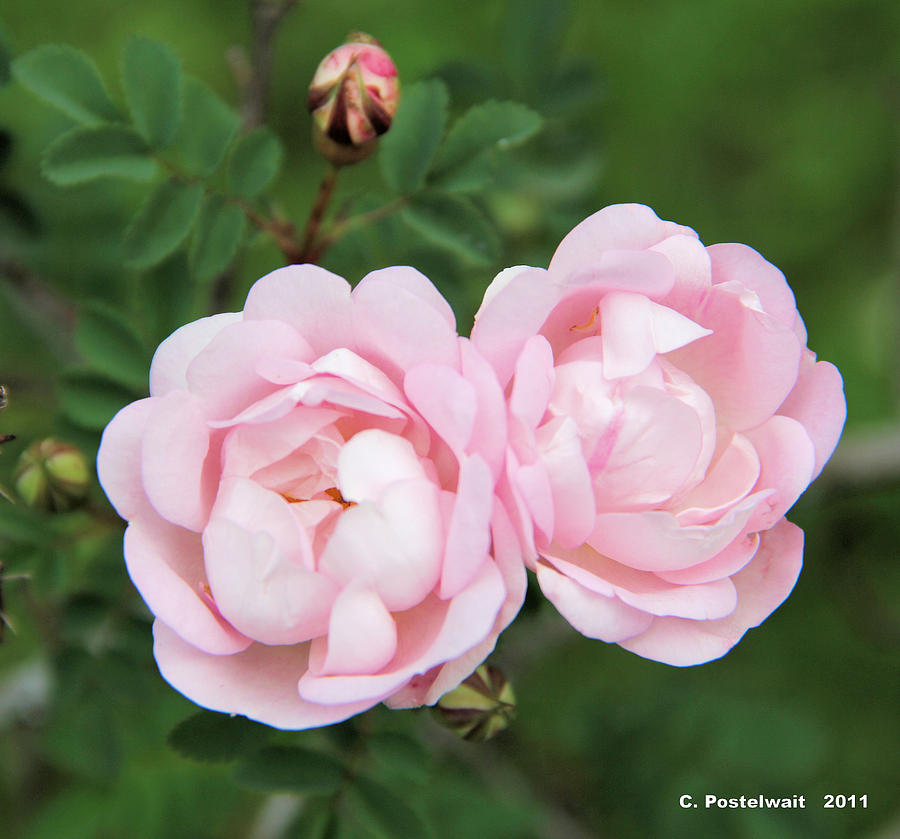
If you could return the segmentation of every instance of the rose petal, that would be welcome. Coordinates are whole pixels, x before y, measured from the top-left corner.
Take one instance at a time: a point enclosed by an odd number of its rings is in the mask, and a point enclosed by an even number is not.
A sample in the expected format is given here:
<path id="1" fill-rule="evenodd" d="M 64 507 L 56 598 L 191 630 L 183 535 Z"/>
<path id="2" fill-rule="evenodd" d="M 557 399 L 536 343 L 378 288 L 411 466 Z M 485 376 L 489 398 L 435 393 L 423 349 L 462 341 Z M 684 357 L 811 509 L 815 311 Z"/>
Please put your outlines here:
<path id="1" fill-rule="evenodd" d="M 124 552 L 129 575 L 149 608 L 156 616 L 165 621 L 187 642 L 206 652 L 217 655 L 226 655 L 245 649 L 252 642 L 224 620 L 209 600 L 202 597 L 206 578 L 199 535 L 170 524 L 149 511 L 142 517 L 131 522 L 125 533 Z"/>
<path id="2" fill-rule="evenodd" d="M 366 358 L 371 360 L 397 380 L 402 379 L 402 373 L 418 363 L 429 362 L 459 369 L 459 357 L 455 327 L 448 323 L 444 311 L 433 306 L 431 300 L 406 287 L 405 283 L 395 284 L 391 270 L 371 272 L 353 291 L 353 310 L 354 326 L 359 352 Z"/>
<path id="3" fill-rule="evenodd" d="M 757 426 L 774 414 L 796 382 L 802 347 L 793 331 L 770 316 L 745 304 L 735 289 L 713 286 L 696 320 L 706 327 L 713 329 L 713 333 L 671 353 L 667 358 L 684 371 L 712 397 L 719 423 L 740 431 Z"/>
<path id="4" fill-rule="evenodd" d="M 602 330 L 604 374 L 607 379 L 634 375 L 643 371 L 658 353 L 666 353 L 686 345 L 706 335 L 711 334 L 711 330 L 705 329 L 672 309 L 658 304 L 641 295 L 622 292 L 606 294 L 600 303 L 600 318 Z"/>
<path id="5" fill-rule="evenodd" d="M 121 409 L 104 429 L 97 457 L 97 472 L 100 483 L 117 513 L 124 519 L 131 519 L 148 506 L 148 501 L 141 479 L 141 462 L 142 440 L 148 419 L 153 410 L 155 399 L 147 398 L 132 403 Z"/>
<path id="6" fill-rule="evenodd" d="M 560 297 L 560 289 L 551 284 L 546 271 L 536 268 L 524 268 L 513 276 L 503 277 L 501 290 L 486 296 L 471 333 L 471 340 L 477 350 L 492 366 L 502 387 L 506 386 L 513 374 L 516 362 L 527 340 L 539 331 L 547 316 Z"/>
<path id="7" fill-rule="evenodd" d="M 322 667 L 314 672 L 317 676 L 377 673 L 391 661 L 395 654 L 397 643 L 397 630 L 393 618 L 376 593 L 368 588 L 352 585 L 343 590 L 336 599 L 332 608 L 327 639 L 318 639 L 313 645 L 327 643 Z"/>
<path id="8" fill-rule="evenodd" d="M 341 515 L 319 561 L 319 568 L 343 587 L 355 582 L 371 586 L 392 612 L 414 607 L 424 599 L 440 579 L 443 550 L 443 530 L 436 487 L 424 478 L 391 482 L 381 490 L 378 503 L 366 500 L 347 509 Z"/>
<path id="9" fill-rule="evenodd" d="M 314 704 L 301 699 L 297 692 L 298 681 L 307 668 L 308 645 L 273 647 L 255 644 L 242 652 L 228 656 L 209 655 L 186 643 L 162 622 L 154 623 L 154 654 L 163 677 L 177 690 L 199 705 L 222 713 L 239 714 L 277 728 L 288 729 L 302 729 L 333 724 L 372 707 L 378 700 L 328 705 Z"/>
<path id="10" fill-rule="evenodd" d="M 462 376 L 450 367 L 426 363 L 415 366 L 407 372 L 404 381 L 404 390 L 413 406 L 447 444 L 458 458 L 462 457 L 471 438 L 474 427 L 477 410 L 477 399 L 474 387 Z"/>
<path id="11" fill-rule="evenodd" d="M 842 376 L 835 366 L 825 361 L 816 362 L 813 354 L 806 351 L 801 362 L 799 375 L 795 386 L 778 410 L 778 414 L 796 419 L 803 425 L 815 446 L 816 458 L 811 480 L 816 478 L 835 449 L 846 418 L 846 401 L 844 396 Z"/>
<path id="12" fill-rule="evenodd" d="M 574 628 L 587 637 L 610 642 L 619 642 L 645 631 L 654 618 L 647 613 L 629 606 L 614 597 L 609 597 L 590 591 L 541 561 L 537 567 L 537 578 L 543 593 Z"/>
<path id="13" fill-rule="evenodd" d="M 765 312 L 790 329 L 793 329 L 797 313 L 795 296 L 787 283 L 783 273 L 752 248 L 745 245 L 728 243 L 713 245 L 707 248 L 711 263 L 714 283 L 736 281 L 756 293 Z"/>
<path id="14" fill-rule="evenodd" d="M 405 438 L 376 429 L 368 429 L 358 433 L 343 446 L 338 458 L 338 475 L 341 494 L 346 501 L 359 502 L 366 500 L 378 500 L 386 489 L 393 483 L 413 479 L 423 479 L 426 474 L 411 444 Z"/>
<path id="15" fill-rule="evenodd" d="M 453 597 L 469 584 L 487 557 L 490 547 L 490 524 L 493 502 L 493 478 L 487 465 L 481 457 L 475 455 L 461 460 L 454 506 L 447 531 L 439 593 L 442 599 Z"/>
<path id="16" fill-rule="evenodd" d="M 225 327 L 242 320 L 242 313 L 222 313 L 194 321 L 179 328 L 161 343 L 154 354 L 150 370 L 150 393 L 154 396 L 164 396 L 174 389 L 187 389 L 186 371 L 190 363 L 216 336 Z"/>
<path id="17" fill-rule="evenodd" d="M 343 278 L 315 265 L 292 265 L 271 272 L 256 282 L 250 290 L 244 308 L 244 318 L 250 320 L 281 320 L 291 325 L 308 343 L 317 357 L 337 347 L 355 348 L 352 326 L 351 287 Z"/>
<path id="18" fill-rule="evenodd" d="M 803 426 L 797 421 L 785 416 L 774 416 L 761 426 L 746 432 L 759 457 L 761 470 L 756 490 L 775 488 L 775 493 L 764 500 L 755 511 L 748 524 L 749 530 L 764 530 L 773 526 L 795 502 L 807 487 L 812 477 L 816 455 L 813 444 Z"/>
<path id="19" fill-rule="evenodd" d="M 638 204 L 620 204 L 607 207 L 593 214 L 579 224 L 562 240 L 550 262 L 550 270 L 554 277 L 564 278 L 580 272 L 583 268 L 598 261 L 604 251 L 611 249 L 640 249 L 649 248 L 674 234 L 697 237 L 693 230 L 658 218 L 651 208 Z"/>
<path id="20" fill-rule="evenodd" d="M 754 560 L 732 578 L 738 593 L 738 606 L 730 616 L 714 621 L 694 621 L 678 618 L 655 618 L 647 631 L 622 643 L 623 647 L 641 656 L 677 666 L 688 666 L 703 663 L 720 657 L 730 650 L 749 628 L 757 626 L 781 604 L 793 588 L 802 564 L 803 532 L 783 519 L 778 525 L 763 534 L 761 546 Z"/>
<path id="21" fill-rule="evenodd" d="M 205 405 L 199 398 L 183 390 L 172 390 L 164 397 L 154 399 L 142 440 L 141 473 L 144 487 L 150 502 L 163 518 L 191 530 L 199 531 L 203 529 L 215 496 L 217 479 L 215 458 L 208 456 L 211 446 L 210 433 L 206 424 Z"/>
<path id="22" fill-rule="evenodd" d="M 262 359 L 287 357 L 300 361 L 311 361 L 312 351 L 306 341 L 290 326 L 279 320 L 246 320 L 224 327 L 188 366 L 186 374 L 189 390 L 204 402 L 207 415 L 210 419 L 228 418 L 273 392 L 277 387 L 258 373 L 257 366 Z"/>

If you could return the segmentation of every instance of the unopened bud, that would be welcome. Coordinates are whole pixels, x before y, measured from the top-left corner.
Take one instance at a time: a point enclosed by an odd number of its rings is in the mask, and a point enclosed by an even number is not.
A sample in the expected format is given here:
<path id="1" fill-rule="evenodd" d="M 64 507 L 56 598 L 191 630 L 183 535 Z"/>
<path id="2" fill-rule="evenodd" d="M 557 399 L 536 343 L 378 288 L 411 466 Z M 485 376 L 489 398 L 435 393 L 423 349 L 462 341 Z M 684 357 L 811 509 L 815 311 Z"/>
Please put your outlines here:
<path id="1" fill-rule="evenodd" d="M 453 730 L 465 740 L 486 741 L 505 729 L 515 716 L 515 698 L 512 688 L 501 671 L 495 666 L 483 664 L 456 688 L 440 698 L 435 707 L 438 718 L 444 725 Z"/>
<path id="2" fill-rule="evenodd" d="M 370 155 L 375 147 L 378 137 L 389 129 L 396 111 L 399 95 L 399 84 L 396 67 L 388 54 L 374 38 L 363 33 L 351 32 L 345 43 L 327 55 L 317 68 L 309 89 L 308 107 L 313 116 L 313 134 L 316 147 L 330 162 L 339 166 L 359 161 Z"/>
<path id="3" fill-rule="evenodd" d="M 16 491 L 28 506 L 51 512 L 59 512 L 73 509 L 85 499 L 90 481 L 90 477 L 87 462 L 81 451 L 72 445 L 51 438 L 31 444 L 20 456 L 15 478 Z"/>

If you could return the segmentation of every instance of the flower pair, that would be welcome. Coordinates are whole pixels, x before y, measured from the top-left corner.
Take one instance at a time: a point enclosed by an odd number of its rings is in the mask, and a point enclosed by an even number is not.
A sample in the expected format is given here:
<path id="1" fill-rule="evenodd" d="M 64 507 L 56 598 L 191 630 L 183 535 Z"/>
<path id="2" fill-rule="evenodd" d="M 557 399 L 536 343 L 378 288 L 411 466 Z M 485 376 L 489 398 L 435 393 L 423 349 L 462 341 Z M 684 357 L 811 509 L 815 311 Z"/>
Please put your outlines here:
<path id="1" fill-rule="evenodd" d="M 155 655 L 164 678 L 198 704 L 290 729 L 334 723 L 383 701 L 396 708 L 433 703 L 480 665 L 523 603 L 528 566 L 545 594 L 578 631 L 673 665 L 695 664 L 720 656 L 787 597 L 801 568 L 802 532 L 782 517 L 837 445 L 845 411 L 840 375 L 806 349 L 803 325 L 783 275 L 752 249 L 738 245 L 702 246 L 693 230 L 660 220 L 646 206 L 621 204 L 592 215 L 564 238 L 547 269 L 507 268 L 489 285 L 470 338 L 459 337 L 452 309 L 429 281 L 412 267 L 372 271 L 355 286 L 316 265 L 291 266 L 274 271 L 253 285 L 242 312 L 201 319 L 176 331 L 157 350 L 150 372 L 150 397 L 123 408 L 106 429 L 98 458 L 99 479 L 119 514 L 128 521 L 124 553 L 130 575 L 155 617 Z"/>

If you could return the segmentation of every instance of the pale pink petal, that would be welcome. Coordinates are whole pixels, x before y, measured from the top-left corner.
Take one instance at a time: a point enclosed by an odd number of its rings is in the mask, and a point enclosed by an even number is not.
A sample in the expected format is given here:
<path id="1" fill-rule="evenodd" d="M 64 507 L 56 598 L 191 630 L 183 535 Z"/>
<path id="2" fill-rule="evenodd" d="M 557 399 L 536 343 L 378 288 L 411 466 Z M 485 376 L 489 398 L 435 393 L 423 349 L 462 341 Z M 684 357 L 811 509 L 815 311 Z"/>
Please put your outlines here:
<path id="1" fill-rule="evenodd" d="M 550 342 L 557 357 L 572 343 L 600 332 L 600 305 L 605 296 L 612 293 L 635 293 L 645 297 L 658 297 L 664 295 L 672 286 L 675 280 L 672 265 L 663 255 L 648 251 L 612 251 L 604 254 L 598 266 L 588 269 L 583 275 L 572 278 L 563 285 L 563 295 L 546 320 L 540 331 Z"/>
<path id="2" fill-rule="evenodd" d="M 474 387 L 454 369 L 446 366 L 424 363 L 409 369 L 404 379 L 404 390 L 412 405 L 446 443 L 458 458 L 462 456 L 472 436 L 477 410 L 477 399 Z"/>
<path id="3" fill-rule="evenodd" d="M 399 407 L 404 405 L 405 401 L 401 392 L 394 384 L 380 369 L 352 351 L 345 348 L 338 348 L 319 358 L 310 366 L 314 372 L 338 377 L 372 395 L 392 405 Z"/>
<path id="4" fill-rule="evenodd" d="M 750 289 L 756 293 L 765 312 L 787 327 L 793 329 L 797 313 L 795 297 L 787 283 L 783 273 L 776 267 L 766 260 L 754 249 L 742 244 L 716 244 L 706 248 L 711 260 L 714 283 L 737 281 L 746 288 Z"/>
<path id="5" fill-rule="evenodd" d="M 579 224 L 562 240 L 550 262 L 550 270 L 554 277 L 564 278 L 580 272 L 586 266 L 596 263 L 605 251 L 612 249 L 640 249 L 649 248 L 667 238 L 674 235 L 696 236 L 693 230 L 658 218 L 651 208 L 639 204 L 620 204 L 607 207 L 593 214 Z"/>
<path id="6" fill-rule="evenodd" d="M 524 504 L 533 523 L 537 540 L 542 544 L 548 543 L 552 540 L 555 522 L 555 507 L 553 501 L 552 489 L 547 471 L 541 461 L 531 464 L 520 464 L 513 475 L 513 488 Z"/>
<path id="7" fill-rule="evenodd" d="M 645 387 L 637 387 L 627 393 L 622 406 L 622 417 L 618 422 L 619 430 L 605 463 L 601 467 L 596 454 L 591 460 L 597 509 L 603 511 L 638 509 L 664 503 L 684 485 L 691 474 L 702 448 L 701 423 L 695 411 L 683 402 L 661 390 Z"/>
<path id="8" fill-rule="evenodd" d="M 753 559 L 759 547 L 760 537 L 758 533 L 744 533 L 734 540 L 714 557 L 707 561 L 686 569 L 655 572 L 659 577 L 673 583 L 691 585 L 708 582 L 733 575 Z"/>
<path id="9" fill-rule="evenodd" d="M 309 407 L 318 407 L 325 403 L 352 411 L 357 411 L 392 419 L 406 419 L 404 412 L 380 398 L 371 395 L 358 386 L 342 379 L 330 376 L 319 376 L 300 382 L 289 388 L 290 395 L 297 401 Z"/>
<path id="10" fill-rule="evenodd" d="M 244 308 L 244 319 L 259 320 L 281 319 L 295 328 L 307 341 L 317 356 L 337 347 L 354 348 L 351 294 L 350 286 L 343 278 L 315 265 L 291 265 L 274 271 L 257 281 L 250 290 Z"/>
<path id="11" fill-rule="evenodd" d="M 311 437 L 343 416 L 342 412 L 318 408 L 305 408 L 290 413 L 278 419 L 266 423 L 239 425 L 227 433 L 222 448 L 222 474 L 249 477 L 256 471 L 279 461 L 305 444 Z"/>
<path id="12" fill-rule="evenodd" d="M 624 292 L 613 292 L 605 295 L 600 303 L 600 319 L 602 331 L 604 374 L 607 379 L 619 378 L 638 374 L 646 368 L 658 353 L 665 353 L 677 349 L 712 333 L 671 308 L 653 302 L 643 295 Z"/>
<path id="13" fill-rule="evenodd" d="M 653 246 L 650 250 L 663 254 L 672 265 L 676 278 L 674 286 L 659 302 L 690 317 L 692 313 L 699 307 L 705 294 L 711 286 L 711 263 L 707 250 L 695 235 L 673 235 Z"/>
<path id="14" fill-rule="evenodd" d="M 337 596 L 332 608 L 327 639 L 318 639 L 313 645 L 326 643 L 326 651 L 321 669 L 314 672 L 316 676 L 368 674 L 378 672 L 393 659 L 397 644 L 397 630 L 392 616 L 375 592 L 365 587 L 350 585 Z"/>
<path id="15" fill-rule="evenodd" d="M 677 509 L 678 520 L 684 525 L 693 524 L 703 524 L 717 519 L 754 489 L 767 489 L 771 485 L 757 482 L 760 475 L 760 464 L 756 449 L 743 434 L 734 434 L 711 465 L 704 480 L 678 501 Z"/>
<path id="16" fill-rule="evenodd" d="M 502 288 L 486 300 L 479 312 L 471 333 L 471 340 L 477 350 L 494 368 L 501 387 L 505 387 L 513 375 L 516 362 L 522 349 L 529 338 L 539 331 L 547 316 L 559 299 L 562 290 L 551 284 L 547 272 L 538 268 L 525 268 L 508 279 L 504 278 Z"/>
<path id="17" fill-rule="evenodd" d="M 184 390 L 172 390 L 164 398 L 154 398 L 142 441 L 141 470 L 144 487 L 150 501 L 159 514 L 173 523 L 195 531 L 203 530 L 216 492 L 217 476 L 215 458 L 207 457 L 210 450 L 210 433 L 206 423 L 205 406 L 198 398 Z"/>
<path id="18" fill-rule="evenodd" d="M 816 478 L 835 449 L 846 418 L 846 405 L 841 374 L 835 366 L 825 361 L 816 362 L 813 354 L 806 350 L 800 365 L 800 372 L 795 386 L 778 410 L 779 415 L 791 417 L 800 422 L 805 428 L 815 446 L 816 456 L 812 479 Z"/>
<path id="19" fill-rule="evenodd" d="M 240 631 L 258 641 L 268 644 L 293 644 L 327 633 L 330 606 L 339 590 L 332 580 L 313 571 L 308 542 L 284 500 L 248 480 L 233 478 L 227 481 L 210 523 L 203 535 L 206 568 L 213 596 L 222 614 Z"/>
<path id="20" fill-rule="evenodd" d="M 149 511 L 129 524 L 124 537 L 124 553 L 129 576 L 153 614 L 166 622 L 187 642 L 206 652 L 217 655 L 226 655 L 245 649 L 251 642 L 222 618 L 208 597 L 202 594 L 207 590 L 202 548 L 199 535 L 170 524 Z"/>
<path id="21" fill-rule="evenodd" d="M 407 266 L 392 266 L 371 272 L 362 278 L 357 285 L 357 289 L 371 283 L 386 283 L 411 294 L 419 298 L 440 314 L 455 333 L 456 331 L 456 321 L 454 313 L 450 305 L 430 280 L 422 273 L 414 268 Z"/>
<path id="22" fill-rule="evenodd" d="M 417 674 L 422 674 L 434 667 L 462 656 L 489 635 L 505 598 L 504 580 L 494 562 L 487 561 L 482 567 L 473 582 L 457 596 L 448 601 L 442 601 L 432 596 L 412 610 L 394 614 L 398 632 L 397 653 L 388 667 L 380 673 L 370 675 L 317 677 L 310 671 L 299 682 L 301 696 L 316 702 L 327 703 L 374 697 L 381 698 L 396 691 Z"/>
<path id="23" fill-rule="evenodd" d="M 175 389 L 187 389 L 186 372 L 188 365 L 212 340 L 225 327 L 242 320 L 242 313 L 222 313 L 194 321 L 179 328 L 161 343 L 154 354 L 150 370 L 150 393 L 154 396 L 163 396 Z"/>
<path id="24" fill-rule="evenodd" d="M 104 429 L 97 457 L 97 472 L 100 483 L 117 513 L 124 519 L 131 519 L 147 506 L 148 502 L 141 477 L 141 461 L 142 439 L 148 419 L 153 410 L 154 399 L 146 398 L 132 403 L 121 409 Z"/>
<path id="25" fill-rule="evenodd" d="M 499 478 L 503 470 L 507 435 L 506 406 L 501 388 L 494 372 L 487 362 L 477 351 L 468 339 L 459 338 L 462 373 L 475 390 L 477 406 L 474 427 L 468 449 L 469 453 L 481 455 L 490 468 L 495 479 Z"/>
<path id="26" fill-rule="evenodd" d="M 645 631 L 654 619 L 651 615 L 627 605 L 615 597 L 609 597 L 590 591 L 541 561 L 537 567 L 537 576 L 542 592 L 573 627 L 587 637 L 610 642 L 619 642 Z"/>
<path id="27" fill-rule="evenodd" d="M 312 368 L 309 363 L 288 358 L 270 357 L 263 357 L 257 361 L 255 369 L 257 374 L 264 379 L 277 385 L 289 385 L 308 378 L 312 373 Z"/>
<path id="28" fill-rule="evenodd" d="M 423 467 L 411 444 L 405 438 L 376 429 L 368 429 L 358 433 L 343 446 L 338 457 L 338 469 L 339 487 L 345 500 L 355 502 L 378 499 L 393 482 L 424 478 L 425 474 Z"/>
<path id="29" fill-rule="evenodd" d="M 696 584 L 685 585 L 671 583 L 650 572 L 641 571 L 619 564 L 585 546 L 573 551 L 562 551 L 553 546 L 543 553 L 545 560 L 588 591 L 608 597 L 615 596 L 625 604 L 649 613 L 662 616 L 671 615 L 695 619 L 712 619 L 726 616 L 734 610 L 736 603 L 735 588 L 727 578 Z"/>
<path id="30" fill-rule="evenodd" d="M 674 514 L 655 510 L 632 513 L 598 513 L 596 529 L 588 541 L 595 549 L 618 562 L 640 570 L 665 571 L 689 567 L 710 559 L 722 550 L 741 532 L 755 507 L 766 494 L 755 493 L 733 507 L 718 521 L 710 524 L 682 526 Z"/>
<path id="31" fill-rule="evenodd" d="M 479 455 L 463 458 L 460 464 L 459 477 L 453 509 L 447 531 L 439 594 L 442 599 L 453 597 L 469 584 L 487 557 L 490 546 L 490 524 L 493 502 L 493 479 L 489 467 Z"/>
<path id="32" fill-rule="evenodd" d="M 774 416 L 761 426 L 745 433 L 755 448 L 761 464 L 761 471 L 756 490 L 774 488 L 776 492 L 761 502 L 748 523 L 748 530 L 765 530 L 773 526 L 796 501 L 809 484 L 815 464 L 815 449 L 804 427 L 796 420 L 783 416 Z"/>
<path id="33" fill-rule="evenodd" d="M 443 311 L 434 308 L 431 302 L 416 292 L 392 282 L 390 273 L 372 272 L 353 292 L 353 322 L 359 353 L 400 382 L 402 374 L 417 363 L 430 362 L 459 369 L 459 354 L 455 328 L 448 323 Z"/>
<path id="34" fill-rule="evenodd" d="M 495 504 L 491 523 L 492 549 L 495 564 L 503 579 L 506 589 L 506 597 L 495 619 L 492 630 L 483 641 L 465 653 L 449 661 L 433 672 L 433 676 L 415 697 L 411 693 L 405 699 L 413 705 L 433 704 L 445 693 L 454 688 L 473 671 L 493 650 L 500 632 L 508 626 L 521 608 L 527 587 L 527 577 L 522 558 L 522 551 L 513 526 L 502 504 Z M 387 702 L 392 707 L 410 707 Z"/>
<path id="35" fill-rule="evenodd" d="M 422 601 L 440 580 L 443 551 L 443 529 L 436 487 L 424 478 L 393 482 L 382 491 L 378 502 L 364 501 L 349 508 L 341 514 L 319 561 L 319 569 L 344 587 L 355 581 L 373 587 L 391 611 L 410 609 Z"/>
<path id="36" fill-rule="evenodd" d="M 731 649 L 749 628 L 757 626 L 781 604 L 793 588 L 802 564 L 803 532 L 783 519 L 778 525 L 763 534 L 760 548 L 754 560 L 732 578 L 738 593 L 738 606 L 730 616 L 714 621 L 694 621 L 673 617 L 657 618 L 646 632 L 621 643 L 623 647 L 641 656 L 677 666 L 688 666 L 703 663 L 722 656 Z"/>
<path id="37" fill-rule="evenodd" d="M 274 647 L 255 644 L 244 651 L 233 655 L 209 655 L 183 641 L 160 620 L 154 624 L 154 654 L 163 677 L 177 690 L 199 705 L 222 713 L 239 714 L 277 728 L 288 729 L 305 729 L 339 722 L 371 707 L 377 700 L 341 704 L 317 705 L 301 699 L 297 690 L 298 681 L 307 668 L 308 644 Z"/>
<path id="38" fill-rule="evenodd" d="M 590 475 L 583 453 L 577 425 L 572 418 L 563 416 L 552 420 L 538 429 L 536 436 L 537 445 L 540 452 L 540 461 L 546 472 L 554 508 L 553 540 L 566 547 L 573 547 L 583 542 L 593 532 L 596 509 L 596 503 Z"/>
<path id="39" fill-rule="evenodd" d="M 311 361 L 312 351 L 306 341 L 290 326 L 279 320 L 246 320 L 224 327 L 188 366 L 186 376 L 190 391 L 204 401 L 209 419 L 221 419 L 231 417 L 274 391 L 277 387 L 258 373 L 256 364 L 264 358 L 285 357 L 301 361 Z"/>
<path id="40" fill-rule="evenodd" d="M 534 428 L 539 425 L 546 410 L 553 389 L 554 377 L 552 348 L 543 336 L 537 335 L 528 339 L 516 363 L 514 381 L 509 403 L 510 410 L 528 426 Z"/>
<path id="41" fill-rule="evenodd" d="M 734 289 L 714 286 L 696 319 L 704 326 L 713 329 L 714 333 L 673 352 L 668 359 L 683 370 L 710 395 L 715 405 L 718 422 L 740 431 L 759 425 L 774 414 L 796 382 L 802 347 L 793 331 L 769 315 L 755 310 L 744 303 Z"/>

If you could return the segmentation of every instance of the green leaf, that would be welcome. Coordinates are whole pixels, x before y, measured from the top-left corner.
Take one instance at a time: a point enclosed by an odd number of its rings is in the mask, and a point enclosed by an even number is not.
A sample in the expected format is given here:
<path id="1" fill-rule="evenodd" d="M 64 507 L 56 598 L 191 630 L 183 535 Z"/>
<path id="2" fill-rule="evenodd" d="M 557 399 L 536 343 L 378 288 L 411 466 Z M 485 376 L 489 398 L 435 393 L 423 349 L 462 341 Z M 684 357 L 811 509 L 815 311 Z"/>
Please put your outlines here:
<path id="1" fill-rule="evenodd" d="M 261 750 L 238 765 L 234 778 L 240 783 L 251 788 L 264 791 L 282 790 L 324 794 L 334 793 L 342 785 L 345 769 L 340 762 L 325 754 L 301 747 L 273 746 Z"/>
<path id="2" fill-rule="evenodd" d="M 181 108 L 181 69 L 179 59 L 171 49 L 163 44 L 142 38 L 132 37 L 125 46 L 122 62 L 122 79 L 127 101 L 136 128 L 153 148 L 164 148 L 170 145 L 176 134 Z"/>
<path id="3" fill-rule="evenodd" d="M 0 32 L 0 87 L 4 86 L 10 79 L 10 70 L 11 58 L 9 49 L 5 39 Z"/>
<path id="4" fill-rule="evenodd" d="M 351 799 L 367 818 L 364 822 L 373 828 L 377 834 L 385 839 L 395 839 L 399 837 L 406 839 L 431 839 L 433 832 L 418 813 L 404 800 L 387 787 L 364 776 L 357 776 L 350 787 Z"/>
<path id="5" fill-rule="evenodd" d="M 398 110 L 390 130 L 380 141 L 379 160 L 383 176 L 390 187 L 401 194 L 409 194 L 421 186 L 443 135 L 447 117 L 448 93 L 445 84 L 439 80 L 433 79 L 416 83 L 405 90 Z"/>
<path id="6" fill-rule="evenodd" d="M 183 111 L 186 116 L 181 122 L 173 145 L 185 170 L 202 178 L 213 173 L 221 163 L 239 125 L 239 119 L 236 113 L 204 83 L 188 75 L 183 82 Z"/>
<path id="7" fill-rule="evenodd" d="M 403 733 L 381 732 L 369 736 L 366 741 L 367 748 L 377 763 L 389 776 L 408 781 L 422 781 L 429 773 L 430 754 L 421 741 Z"/>
<path id="8" fill-rule="evenodd" d="M 489 101 L 471 108 L 454 123 L 441 150 L 434 168 L 433 182 L 446 189 L 471 190 L 480 188 L 490 176 L 490 157 L 494 152 L 508 149 L 525 141 L 538 131 L 542 123 L 540 115 L 523 105 L 512 102 Z"/>
<path id="9" fill-rule="evenodd" d="M 182 721 L 172 729 L 167 738 L 168 745 L 183 756 L 194 760 L 208 762 L 227 762 L 233 760 L 262 745 L 268 737 L 270 729 L 243 716 L 231 716 L 204 710 Z"/>
<path id="10" fill-rule="evenodd" d="M 65 416 L 76 425 L 89 430 L 102 430 L 119 409 L 136 398 L 134 391 L 125 388 L 96 373 L 82 370 L 74 370 L 63 374 L 60 385 L 59 394 L 60 409 Z"/>
<path id="11" fill-rule="evenodd" d="M 110 307 L 98 301 L 93 301 L 82 306 L 75 331 L 75 345 L 91 369 L 107 376 L 115 382 L 143 391 L 147 390 L 149 356 L 137 332 L 127 324 L 123 315 Z"/>
<path id="12" fill-rule="evenodd" d="M 17 58 L 12 65 L 13 76 L 31 92 L 77 121 L 87 124 L 108 121 L 116 121 L 121 118 L 119 112 L 110 100 L 96 67 L 84 53 L 69 46 L 53 45 L 42 45 Z"/>
<path id="13" fill-rule="evenodd" d="M 488 221 L 469 199 L 438 192 L 427 192 L 413 198 L 409 205 L 402 210 L 401 215 L 407 224 L 434 244 L 445 248 L 470 261 L 483 264 L 497 261 L 500 249 L 500 242 L 496 232 Z"/>
<path id="14" fill-rule="evenodd" d="M 0 536 L 13 542 L 37 544 L 42 544 L 47 542 L 52 538 L 52 534 L 48 532 L 46 516 L 19 504 L 11 504 L 4 501 L 0 504 Z"/>
<path id="15" fill-rule="evenodd" d="M 157 164 L 148 155 L 148 149 L 144 141 L 133 129 L 119 125 L 102 125 L 78 127 L 60 136 L 46 148 L 41 163 L 42 172 L 52 182 L 63 187 L 103 177 L 120 177 L 140 181 L 151 180 L 158 172 Z"/>
<path id="16" fill-rule="evenodd" d="M 226 203 L 220 196 L 209 196 L 204 202 L 198 215 L 190 251 L 190 262 L 192 272 L 198 280 L 206 280 L 218 275 L 227 268 L 242 242 L 246 228 L 246 219 L 241 209 L 233 204 Z"/>
<path id="17" fill-rule="evenodd" d="M 288 830 L 283 834 L 291 839 L 333 839 L 337 834 L 337 816 L 334 809 L 334 801 L 329 797 L 315 797 L 307 800 L 300 814 L 291 824 Z"/>
<path id="18" fill-rule="evenodd" d="M 266 126 L 260 126 L 243 135 L 236 143 L 230 156 L 227 169 L 230 188 L 234 194 L 247 199 L 253 199 L 267 189 L 277 175 L 282 163 L 283 153 L 281 144 L 277 137 Z"/>
<path id="19" fill-rule="evenodd" d="M 203 194 L 203 187 L 199 184 L 185 184 L 175 180 L 170 180 L 161 184 L 149 197 L 132 221 L 126 234 L 124 245 L 125 258 L 134 267 L 140 269 L 150 267 L 159 262 L 175 250 L 187 236 L 196 217 Z"/>

